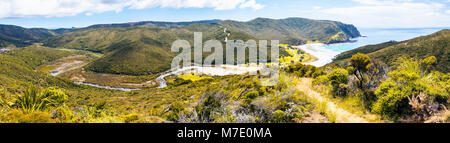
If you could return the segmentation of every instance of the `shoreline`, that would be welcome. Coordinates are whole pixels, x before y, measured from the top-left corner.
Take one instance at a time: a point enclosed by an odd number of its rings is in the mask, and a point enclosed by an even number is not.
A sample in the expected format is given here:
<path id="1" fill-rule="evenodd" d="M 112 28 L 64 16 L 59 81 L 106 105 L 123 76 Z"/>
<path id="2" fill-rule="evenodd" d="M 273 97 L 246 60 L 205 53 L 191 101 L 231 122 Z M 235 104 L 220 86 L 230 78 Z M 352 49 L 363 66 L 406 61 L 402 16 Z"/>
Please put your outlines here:
<path id="1" fill-rule="evenodd" d="M 317 67 L 321 67 L 327 64 L 332 62 L 333 58 L 339 54 L 341 53 L 339 52 L 333 51 L 328 49 L 323 46 L 327 44 L 319 43 L 314 43 L 312 44 L 308 44 L 296 46 L 294 46 L 292 47 L 298 48 L 311 55 L 317 58 L 318 58 L 318 60 L 313 62 L 305 63 L 303 64 L 312 65 Z"/>

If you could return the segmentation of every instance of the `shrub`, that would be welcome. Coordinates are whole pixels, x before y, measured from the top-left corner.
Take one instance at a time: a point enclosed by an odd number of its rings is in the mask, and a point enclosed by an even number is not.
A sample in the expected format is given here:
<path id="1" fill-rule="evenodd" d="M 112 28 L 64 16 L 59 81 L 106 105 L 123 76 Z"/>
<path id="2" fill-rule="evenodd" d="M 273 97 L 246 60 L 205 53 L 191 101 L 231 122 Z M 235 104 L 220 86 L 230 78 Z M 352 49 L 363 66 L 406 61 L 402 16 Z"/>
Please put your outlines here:
<path id="1" fill-rule="evenodd" d="M 55 107 L 60 105 L 64 103 L 67 99 L 68 98 L 66 94 L 65 94 L 60 90 L 59 90 L 52 88 L 48 88 L 41 92 L 41 90 L 39 87 L 31 86 L 24 93 L 24 94 L 18 96 L 16 101 L 15 101 L 14 105 L 25 113 L 30 113 L 36 111 L 42 111 L 48 108 L 49 107 Z"/>
<path id="2" fill-rule="evenodd" d="M 450 123 L 450 111 L 447 111 L 446 114 L 443 119 L 445 122 Z"/>
<path id="3" fill-rule="evenodd" d="M 400 87 L 391 81 L 386 81 L 381 84 L 379 89 L 375 92 L 378 98 L 377 102 L 373 105 L 372 110 L 374 113 L 382 115 L 388 118 L 389 119 L 393 119 L 395 120 L 399 115 L 407 113 L 407 111 L 411 109 L 410 108 L 408 102 L 408 97 L 414 92 L 412 87 L 403 87 L 405 88 Z"/>
<path id="4" fill-rule="evenodd" d="M 222 104 L 226 104 L 226 100 L 227 100 L 224 93 L 220 92 L 216 92 L 212 94 L 208 94 L 206 98 L 195 108 L 197 111 L 199 117 L 198 117 L 201 122 L 209 122 L 217 120 L 219 118 L 221 118 L 216 115 L 223 116 L 225 115 L 228 116 L 228 113 L 219 112 L 222 111 Z"/>
<path id="5" fill-rule="evenodd" d="M 273 121 L 277 123 L 286 122 L 286 113 L 284 111 L 280 110 L 276 110 L 276 111 L 272 113 L 272 115 Z"/>
<path id="6" fill-rule="evenodd" d="M 345 96 L 347 92 L 347 85 L 346 85 L 348 82 L 348 72 L 344 69 L 339 68 L 335 69 L 327 75 L 328 80 L 330 84 L 332 87 L 332 92 L 336 95 L 341 96 Z"/>
<path id="7" fill-rule="evenodd" d="M 243 101 L 243 105 L 246 106 L 250 105 L 251 101 L 259 96 L 259 92 L 257 91 L 251 91 L 245 94 L 245 95 L 241 97 L 241 101 Z"/>
<path id="8" fill-rule="evenodd" d="M 429 57 L 424 59 L 422 62 L 428 65 L 435 65 L 437 62 L 437 58 L 435 56 L 431 56 Z"/>
<path id="9" fill-rule="evenodd" d="M 314 79 L 312 82 L 313 85 L 323 85 L 328 84 L 328 76 L 326 75 L 320 75 L 322 76 L 317 76 L 319 77 L 315 78 Z"/>
<path id="10" fill-rule="evenodd" d="M 320 76 L 328 74 L 325 72 L 325 71 L 317 69 L 312 75 L 313 78 L 316 78 Z"/>
<path id="11" fill-rule="evenodd" d="M 440 74 L 435 72 L 427 73 L 421 70 L 421 62 L 415 59 L 401 58 L 399 60 L 397 69 L 389 73 L 388 74 L 391 79 L 382 82 L 379 87 L 375 92 L 375 94 L 379 99 L 373 104 L 372 111 L 385 117 L 392 120 L 396 120 L 403 115 L 416 115 L 422 120 L 434 111 L 430 109 L 425 108 L 426 104 L 437 104 L 434 102 L 447 102 L 448 94 L 448 90 L 446 90 L 445 84 L 441 84 L 439 76 Z M 421 99 L 416 99 L 419 95 Z M 422 109 L 423 104 L 424 108 Z"/>
<path id="12" fill-rule="evenodd" d="M 55 123 L 56 121 L 52 119 L 50 115 L 48 113 L 39 111 L 36 111 L 28 114 L 23 112 L 19 110 L 10 110 L 9 112 L 2 116 L 0 116 L 1 121 L 4 123 Z"/>
<path id="13" fill-rule="evenodd" d="M 138 121 L 140 117 L 140 115 L 135 113 L 130 113 L 132 114 L 123 115 L 122 117 L 125 123 L 134 123 Z"/>
<path id="14" fill-rule="evenodd" d="M 368 70 L 370 67 L 371 59 L 367 55 L 359 53 L 358 53 L 354 55 L 353 55 L 350 60 L 351 66 L 354 67 L 355 70 L 362 73 L 368 71 Z"/>
<path id="15" fill-rule="evenodd" d="M 365 73 L 368 72 L 373 65 L 371 62 L 371 60 L 368 55 L 358 53 L 354 55 L 353 55 L 350 60 L 351 67 L 349 67 L 347 68 L 348 72 L 354 75 L 358 80 L 358 84 L 357 84 L 359 89 L 364 89 L 365 87 L 364 85 L 367 80 L 367 75 L 366 77 Z"/>
<path id="16" fill-rule="evenodd" d="M 71 122 L 71 121 L 75 116 L 72 111 L 68 109 L 68 108 L 64 106 L 65 107 L 59 107 L 55 109 L 55 111 L 51 114 L 52 118 L 58 120 L 58 122 Z"/>
<path id="17" fill-rule="evenodd" d="M 297 76 L 300 77 L 309 77 L 318 76 L 322 74 L 324 74 L 324 72 L 318 71 L 318 69 L 314 66 L 310 65 L 306 65 L 299 63 L 295 63 L 297 64 L 292 64 L 285 68 L 284 71 L 289 72 L 287 73 L 292 73 Z"/>
<path id="18" fill-rule="evenodd" d="M 48 97 L 51 102 L 50 102 L 52 106 L 60 106 L 64 104 L 64 102 L 68 100 L 68 97 L 62 90 L 54 88 L 55 87 L 50 87 L 46 89 L 42 92 L 42 93 L 44 97 Z"/>
<path id="19" fill-rule="evenodd" d="M 181 113 L 184 109 L 183 103 L 180 101 L 175 101 L 177 102 L 173 102 L 170 106 L 170 112 L 166 114 L 166 119 L 172 121 L 176 121 L 178 120 Z"/>

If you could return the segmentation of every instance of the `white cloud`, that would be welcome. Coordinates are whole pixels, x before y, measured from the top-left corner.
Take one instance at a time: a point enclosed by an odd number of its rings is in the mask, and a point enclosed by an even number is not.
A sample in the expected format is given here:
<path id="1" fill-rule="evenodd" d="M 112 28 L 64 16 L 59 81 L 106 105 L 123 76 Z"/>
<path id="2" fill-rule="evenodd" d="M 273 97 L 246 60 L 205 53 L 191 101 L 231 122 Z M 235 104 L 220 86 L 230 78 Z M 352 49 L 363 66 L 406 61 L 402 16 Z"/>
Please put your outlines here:
<path id="1" fill-rule="evenodd" d="M 390 2 L 388 1 L 371 0 L 352 0 L 354 1 L 362 4 L 375 5 L 381 5 L 387 2 Z"/>
<path id="2" fill-rule="evenodd" d="M 216 10 L 227 10 L 234 9 L 238 6 L 244 4 L 248 2 L 247 0 L 132 0 L 130 3 L 131 8 L 136 9 L 140 9 L 156 7 L 161 6 L 161 7 L 170 8 L 205 8 L 205 7 L 209 8 L 213 8 Z"/>
<path id="3" fill-rule="evenodd" d="M 124 9 L 141 9 L 158 7 L 171 8 L 212 8 L 216 10 L 229 10 L 237 8 L 245 8 L 260 9 L 264 7 L 263 5 L 259 4 L 254 0 L 0 0 L 0 18 L 11 17 L 22 17 L 45 16 L 49 17 L 58 16 L 71 16 L 86 12 L 86 15 L 91 15 L 95 13 L 110 11 L 120 12 Z"/>
<path id="4" fill-rule="evenodd" d="M 387 1 L 373 0 L 352 0 L 361 4 L 361 5 L 351 7 L 335 8 L 321 10 L 320 12 L 327 15 L 335 20 L 343 21 L 347 23 L 351 23 L 363 27 L 446 27 L 450 26 L 450 15 L 444 4 L 433 2 L 415 2 L 408 0 Z"/>
<path id="5" fill-rule="evenodd" d="M 250 0 L 240 5 L 240 8 L 251 8 L 256 10 L 264 8 L 264 5 L 258 4 L 257 4 L 255 0 Z"/>
<path id="6" fill-rule="evenodd" d="M 319 6 L 314 6 L 313 9 L 318 10 L 323 8 Z"/>

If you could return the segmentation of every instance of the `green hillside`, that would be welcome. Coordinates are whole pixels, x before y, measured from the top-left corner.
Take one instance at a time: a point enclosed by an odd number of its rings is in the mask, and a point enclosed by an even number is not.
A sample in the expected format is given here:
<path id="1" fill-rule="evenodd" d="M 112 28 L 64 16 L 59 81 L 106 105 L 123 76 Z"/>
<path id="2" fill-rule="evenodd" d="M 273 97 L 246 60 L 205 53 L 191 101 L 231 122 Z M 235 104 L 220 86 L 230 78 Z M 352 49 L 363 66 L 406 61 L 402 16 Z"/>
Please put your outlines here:
<path id="1" fill-rule="evenodd" d="M 69 81 L 59 79 L 42 72 L 36 72 L 36 68 L 40 65 L 56 60 L 63 57 L 76 54 L 76 52 L 70 51 L 61 50 L 53 49 L 34 45 L 24 48 L 11 50 L 4 54 L 0 54 L 0 88 L 6 88 L 12 90 L 16 90 L 21 89 L 22 86 L 26 86 L 29 82 L 30 83 L 43 86 L 58 86 L 63 87 L 72 86 L 73 84 Z"/>
<path id="2" fill-rule="evenodd" d="M 399 42 L 393 41 L 388 41 L 390 42 L 380 43 L 382 44 L 369 45 L 361 47 L 351 50 L 341 53 L 334 58 L 335 61 L 347 59 L 351 58 L 352 55 L 359 53 L 367 54 L 370 53 L 377 51 L 390 46 L 397 44 Z"/>
<path id="3" fill-rule="evenodd" d="M 334 62 L 339 62 L 344 61 L 353 53 L 359 52 L 368 54 L 372 58 L 380 60 L 386 63 L 390 66 L 393 66 L 398 57 L 404 56 L 415 57 L 419 59 L 423 59 L 430 56 L 435 56 L 437 59 L 437 64 L 436 69 L 444 73 L 450 71 L 450 59 L 449 55 L 450 49 L 450 29 L 445 29 L 430 35 L 419 37 L 412 39 L 396 43 L 396 42 L 377 44 L 379 45 L 373 45 L 362 47 L 340 54 Z"/>
<path id="4" fill-rule="evenodd" d="M 0 47 L 15 46 L 22 47 L 30 45 L 35 42 L 37 42 L 41 40 L 55 35 L 54 33 L 46 29 L 38 28 L 33 28 L 29 29 L 18 26 L 10 25 L 1 25 L 0 23 Z"/>
<path id="5" fill-rule="evenodd" d="M 315 20 L 300 18 L 274 19 L 262 18 L 258 18 L 247 22 L 243 22 L 233 21 L 229 20 L 220 22 L 218 23 L 226 27 L 247 33 L 254 36 L 259 39 L 277 40 L 281 40 L 282 43 L 288 43 L 293 45 L 297 45 L 305 43 L 308 41 L 318 41 L 326 43 L 330 43 L 341 42 L 346 41 L 352 38 L 360 36 L 359 31 L 352 25 L 345 24 L 338 22 L 333 21 Z"/>
<path id="6" fill-rule="evenodd" d="M 57 77 L 35 70 L 39 66 L 67 56 L 77 55 L 79 51 L 62 50 L 34 45 L 24 48 L 12 50 L 0 55 L 0 110 L 0 122 L 5 123 L 55 123 L 137 123 L 147 123 L 167 121 L 178 122 L 285 122 L 297 122 L 314 109 L 296 94 L 285 96 L 288 92 L 281 94 L 274 93 L 285 86 L 280 85 L 292 85 L 283 77 L 283 83 L 274 87 L 262 87 L 258 76 L 241 75 L 218 77 L 207 77 L 203 80 L 184 79 L 180 82 L 165 89 L 151 88 L 144 88 L 138 91 L 124 92 L 91 87 L 73 84 L 71 81 Z M 243 108 L 249 108 L 254 106 L 259 108 L 250 110 L 245 115 L 251 116 L 250 120 L 237 120 L 242 114 L 233 114 Z M 271 114 L 276 111 L 289 111 L 293 114 L 285 119 L 279 119 Z M 46 107 L 42 108 L 23 106 L 21 100 L 28 97 L 37 99 L 24 104 L 29 105 L 40 103 Z M 253 103 L 259 96 L 266 104 Z M 200 116 L 188 116 L 187 120 L 183 120 L 184 115 L 196 114 Z M 197 111 L 187 110 L 191 107 L 196 107 Z M 261 112 L 260 108 L 268 114 L 256 114 Z M 170 111 L 164 111 L 167 107 L 172 107 Z M 41 99 L 45 95 L 51 96 L 48 98 Z M 238 106 L 229 106 L 239 102 Z M 195 103 L 196 106 L 192 106 L 188 103 Z M 177 107 L 181 110 L 171 110 Z M 181 77 L 176 77 L 178 82 Z M 57 105 L 54 100 L 59 100 Z M 221 116 L 229 116 L 225 119 Z"/>
<path id="7" fill-rule="evenodd" d="M 62 34 L 75 31 L 91 29 L 100 28 L 123 28 L 138 27 L 157 28 L 172 28 L 185 26 L 196 23 L 216 23 L 221 21 L 222 20 L 215 19 L 213 20 L 202 20 L 198 21 L 180 22 L 174 22 L 154 21 L 149 21 L 131 22 L 125 23 L 105 24 L 100 24 L 92 25 L 87 27 L 79 28 L 61 28 L 50 30 L 58 34 Z"/>
<path id="8" fill-rule="evenodd" d="M 88 69 L 96 72 L 105 73 L 140 75 L 145 75 L 152 74 L 168 70 L 171 62 L 173 58 L 177 53 L 170 52 L 170 46 L 175 40 L 182 39 L 188 40 L 193 47 L 193 31 L 198 31 L 203 32 L 203 40 L 218 39 L 224 42 L 227 33 L 223 33 L 223 28 L 216 24 L 192 24 L 182 28 L 148 28 L 142 27 L 120 28 L 103 28 L 84 30 L 68 33 L 51 38 L 46 41 L 44 45 L 51 47 L 64 47 L 105 53 L 104 57 L 88 65 Z M 244 39 L 242 40 L 254 39 L 250 35 L 240 32 L 235 32 L 230 30 L 231 35 L 227 38 L 232 39 Z"/>
<path id="9" fill-rule="evenodd" d="M 52 47 L 64 47 L 105 53 L 104 57 L 90 64 L 87 68 L 96 72 L 121 74 L 142 75 L 151 74 L 163 71 L 169 69 L 171 60 L 176 53 L 170 53 L 170 44 L 177 39 L 192 39 L 192 33 L 184 29 L 164 29 L 152 28 L 135 27 L 131 28 L 102 28 L 78 31 L 57 36 L 48 40 L 45 45 Z"/>
<path id="10" fill-rule="evenodd" d="M 170 46 L 171 42 L 178 38 L 189 39 L 186 37 L 192 35 L 191 32 L 183 29 L 167 29 L 153 28 L 135 27 L 130 28 L 103 28 L 84 30 L 77 31 L 56 36 L 46 40 L 44 45 L 51 47 L 64 47 L 76 49 L 93 51 L 98 52 L 110 52 L 115 50 L 119 46 L 123 44 L 133 42 L 147 40 L 151 40 L 155 41 L 151 44 L 162 46 Z"/>
<path id="11" fill-rule="evenodd" d="M 44 41 L 46 47 L 63 47 L 105 53 L 104 57 L 88 65 L 87 69 L 97 72 L 104 73 L 124 74 L 135 75 L 145 75 L 158 73 L 167 70 L 173 57 L 178 53 L 170 53 L 170 45 L 176 40 L 181 39 L 188 40 L 193 47 L 193 32 L 202 32 L 203 36 L 203 41 L 214 39 L 220 40 L 225 46 L 225 39 L 232 40 L 245 40 L 254 39 L 275 40 L 280 39 L 282 43 L 289 39 L 302 43 L 310 40 L 332 42 L 345 41 L 349 38 L 359 36 L 359 32 L 353 26 L 331 21 L 320 21 L 296 18 L 292 18 L 279 20 L 263 19 L 259 18 L 248 22 L 243 22 L 225 21 L 216 23 L 207 21 L 203 22 L 181 23 L 175 23 L 179 26 L 160 28 L 165 24 L 161 22 L 159 28 L 149 28 L 143 23 L 116 25 L 100 25 L 52 37 Z M 277 34 L 275 33 L 288 33 L 287 35 Z M 117 27 L 128 27 L 126 28 L 115 28 Z M 103 27 L 101 28 L 92 28 L 94 27 Z M 206 57 L 209 53 L 204 54 Z M 266 33 L 272 33 L 271 35 Z"/>

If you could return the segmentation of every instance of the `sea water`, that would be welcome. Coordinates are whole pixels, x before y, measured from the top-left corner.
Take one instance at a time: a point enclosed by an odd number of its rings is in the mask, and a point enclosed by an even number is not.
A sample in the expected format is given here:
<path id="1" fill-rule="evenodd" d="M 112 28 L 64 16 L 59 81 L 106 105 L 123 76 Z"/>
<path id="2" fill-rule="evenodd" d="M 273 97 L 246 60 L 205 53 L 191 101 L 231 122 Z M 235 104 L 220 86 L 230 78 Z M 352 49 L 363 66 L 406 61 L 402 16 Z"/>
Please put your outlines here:
<path id="1" fill-rule="evenodd" d="M 352 39 L 353 42 L 342 43 L 334 44 L 324 44 L 320 43 L 308 44 L 297 46 L 306 52 L 318 58 L 318 60 L 310 63 L 304 63 L 306 64 L 315 66 L 320 67 L 325 65 L 331 62 L 335 58 L 334 57 L 343 52 L 351 50 L 360 47 L 368 45 L 378 44 L 390 41 L 402 41 L 414 38 L 416 37 L 428 35 L 443 29 L 445 28 L 425 28 L 403 29 L 370 29 L 360 28 L 360 32 L 363 36 L 358 38 Z"/>
<path id="2" fill-rule="evenodd" d="M 324 45 L 324 48 L 337 52 L 343 52 L 351 50 L 360 47 L 368 45 L 378 44 L 390 41 L 402 41 L 411 39 L 416 37 L 428 35 L 446 28 L 406 28 L 396 29 L 392 28 L 390 29 L 384 28 L 386 29 L 374 28 L 360 28 L 358 29 L 363 37 L 356 38 L 351 40 L 355 40 L 355 42 L 344 43 Z"/>

